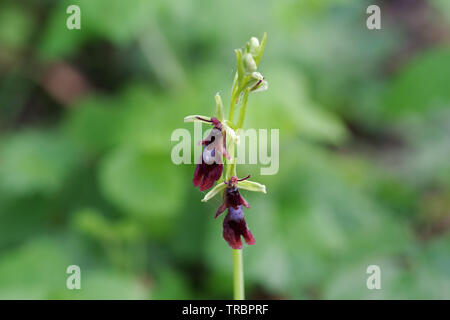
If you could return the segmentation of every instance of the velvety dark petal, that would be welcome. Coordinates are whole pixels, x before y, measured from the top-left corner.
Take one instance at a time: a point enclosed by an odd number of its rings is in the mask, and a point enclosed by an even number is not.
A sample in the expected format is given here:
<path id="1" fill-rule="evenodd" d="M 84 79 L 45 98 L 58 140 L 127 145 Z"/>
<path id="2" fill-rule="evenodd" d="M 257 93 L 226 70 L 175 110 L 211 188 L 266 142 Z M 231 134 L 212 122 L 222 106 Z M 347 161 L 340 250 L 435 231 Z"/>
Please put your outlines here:
<path id="1" fill-rule="evenodd" d="M 256 242 L 251 232 L 247 226 L 247 223 L 246 226 L 245 230 L 243 234 L 244 239 L 248 246 L 249 245 L 255 245 L 256 243 Z"/>
<path id="2" fill-rule="evenodd" d="M 240 206 L 236 209 L 230 207 L 226 216 L 223 223 L 223 236 L 229 245 L 234 249 L 241 249 L 242 247 L 241 236 L 243 236 L 247 244 L 252 245 L 256 243 L 254 238 L 245 221 L 242 206 Z"/>
<path id="3" fill-rule="evenodd" d="M 202 163 L 200 163 L 196 165 L 196 168 L 194 174 L 193 180 L 193 184 L 195 187 L 199 186 L 202 180 L 204 173 L 204 164 Z"/>
<path id="4" fill-rule="evenodd" d="M 202 181 L 199 187 L 200 191 L 205 191 L 211 188 L 214 184 L 214 180 L 210 179 L 205 176 L 204 176 Z"/>
<path id="5" fill-rule="evenodd" d="M 240 195 L 240 200 L 239 200 L 241 205 L 245 206 L 246 208 L 250 208 L 250 206 L 248 202 Z"/>
<path id="6" fill-rule="evenodd" d="M 232 249 L 242 249 L 242 245 L 241 238 L 239 233 L 236 233 L 235 228 L 232 227 L 232 223 L 230 223 L 230 220 L 228 214 L 224 220 L 223 227 L 223 237 Z"/>
<path id="7" fill-rule="evenodd" d="M 215 163 L 210 165 L 204 164 L 204 171 L 203 178 L 200 184 L 200 191 L 204 191 L 210 188 L 214 185 L 214 182 L 220 178 L 222 174 L 223 169 L 223 165 L 221 164 L 215 164 Z"/>
<path id="8" fill-rule="evenodd" d="M 217 180 L 221 177 L 223 169 L 223 164 L 211 163 L 213 164 L 208 164 L 203 161 L 203 153 L 199 161 L 201 162 L 197 164 L 194 174 L 193 183 L 195 187 L 199 186 L 200 191 L 204 191 L 212 187 Z M 205 147 L 204 151 L 207 149 Z"/>
<path id="9" fill-rule="evenodd" d="M 218 209 L 216 213 L 215 218 L 216 218 L 226 210 L 226 208 L 227 208 L 225 203 L 222 203 L 220 207 Z"/>

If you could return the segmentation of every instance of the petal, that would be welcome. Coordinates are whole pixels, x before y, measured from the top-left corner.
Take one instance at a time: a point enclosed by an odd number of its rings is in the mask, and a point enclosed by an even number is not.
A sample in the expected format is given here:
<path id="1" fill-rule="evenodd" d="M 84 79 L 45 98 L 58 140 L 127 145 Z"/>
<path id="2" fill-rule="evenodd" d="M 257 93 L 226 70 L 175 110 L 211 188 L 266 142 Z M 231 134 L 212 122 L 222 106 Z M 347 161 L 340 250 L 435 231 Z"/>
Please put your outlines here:
<path id="1" fill-rule="evenodd" d="M 252 92 L 260 92 L 265 91 L 267 90 L 269 86 L 267 81 L 265 80 L 263 80 L 258 86 L 252 89 Z"/>
<path id="2" fill-rule="evenodd" d="M 209 165 L 205 164 L 205 173 L 204 173 L 202 181 L 200 185 L 200 191 L 204 191 L 210 188 L 214 185 L 214 182 L 220 178 L 222 174 L 223 166 L 222 164 L 217 164 L 216 163 Z"/>
<path id="3" fill-rule="evenodd" d="M 246 208 L 250 208 L 250 206 L 248 202 L 240 195 L 240 204 L 246 207 Z"/>
<path id="4" fill-rule="evenodd" d="M 243 234 L 244 239 L 248 246 L 249 245 L 255 245 L 256 243 L 256 242 L 246 223 L 245 228 L 245 230 Z"/>
<path id="5" fill-rule="evenodd" d="M 222 203 L 220 207 L 218 209 L 216 213 L 215 218 L 216 218 L 226 210 L 226 208 L 227 208 L 225 203 Z"/>
<path id="6" fill-rule="evenodd" d="M 223 169 L 223 164 L 218 164 L 214 162 L 211 164 L 206 163 L 203 158 L 205 153 L 210 151 L 205 147 L 197 165 L 194 174 L 193 183 L 195 187 L 199 186 L 200 191 L 204 191 L 212 187 L 217 180 L 221 177 Z M 211 150 L 215 153 L 215 148 Z"/>
<path id="7" fill-rule="evenodd" d="M 239 206 L 238 209 L 233 209 L 231 206 L 228 210 L 227 216 L 225 218 L 223 224 L 223 236 L 229 245 L 234 249 L 242 249 L 241 235 L 242 236 L 248 245 L 252 245 L 256 243 L 254 238 L 245 221 L 242 206 Z"/>
<path id="8" fill-rule="evenodd" d="M 184 122 L 205 122 L 199 119 L 199 118 L 207 120 L 211 120 L 211 118 L 207 116 L 199 115 L 189 115 L 184 118 Z"/>
<path id="9" fill-rule="evenodd" d="M 223 222 L 223 237 L 227 242 L 231 248 L 236 249 L 242 249 L 242 244 L 240 235 L 241 234 L 236 232 L 234 227 L 233 226 L 233 222 L 230 223 L 229 212 Z"/>
<path id="10" fill-rule="evenodd" d="M 262 80 L 260 81 L 264 80 L 264 78 L 261 73 L 257 72 L 253 72 L 251 76 L 252 76 L 253 79 L 258 81 Z"/>
<path id="11" fill-rule="evenodd" d="M 199 186 L 203 177 L 204 171 L 204 165 L 206 165 L 202 162 L 196 165 L 196 168 L 194 172 L 193 183 L 193 184 L 195 187 Z"/>
<path id="12" fill-rule="evenodd" d="M 204 202 L 208 201 L 209 200 L 215 196 L 218 193 L 222 191 L 226 188 L 227 185 L 223 182 L 222 182 L 218 184 L 215 187 L 209 191 L 201 201 Z"/>
<path id="13" fill-rule="evenodd" d="M 239 188 L 246 190 L 258 192 L 266 193 L 266 186 L 259 183 L 247 180 L 244 181 L 239 181 L 237 184 Z"/>
<path id="14" fill-rule="evenodd" d="M 209 176 L 204 176 L 201 183 L 199 187 L 200 191 L 205 191 L 209 189 L 213 186 L 214 182 L 215 181 L 211 179 L 207 177 Z"/>

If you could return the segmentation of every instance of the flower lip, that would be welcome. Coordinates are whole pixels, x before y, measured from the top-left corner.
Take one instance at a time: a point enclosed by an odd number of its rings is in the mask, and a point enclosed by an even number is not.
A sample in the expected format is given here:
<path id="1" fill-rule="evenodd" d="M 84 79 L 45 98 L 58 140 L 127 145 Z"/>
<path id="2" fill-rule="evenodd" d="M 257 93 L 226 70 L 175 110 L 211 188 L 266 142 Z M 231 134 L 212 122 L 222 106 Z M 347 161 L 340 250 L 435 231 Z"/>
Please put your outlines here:
<path id="1" fill-rule="evenodd" d="M 241 236 L 244 237 L 245 242 L 249 245 L 253 245 L 256 243 L 254 238 L 245 220 L 242 206 L 238 206 L 237 208 L 230 207 L 226 216 L 223 223 L 223 236 L 231 248 L 236 249 L 242 249 L 242 245 Z"/>
<path id="2" fill-rule="evenodd" d="M 202 161 L 201 163 L 197 164 L 194 174 L 193 183 L 194 187 L 199 187 L 200 191 L 204 191 L 209 189 L 213 186 L 215 181 L 219 179 L 222 174 L 223 169 L 223 165 L 214 163 L 210 165 Z"/>

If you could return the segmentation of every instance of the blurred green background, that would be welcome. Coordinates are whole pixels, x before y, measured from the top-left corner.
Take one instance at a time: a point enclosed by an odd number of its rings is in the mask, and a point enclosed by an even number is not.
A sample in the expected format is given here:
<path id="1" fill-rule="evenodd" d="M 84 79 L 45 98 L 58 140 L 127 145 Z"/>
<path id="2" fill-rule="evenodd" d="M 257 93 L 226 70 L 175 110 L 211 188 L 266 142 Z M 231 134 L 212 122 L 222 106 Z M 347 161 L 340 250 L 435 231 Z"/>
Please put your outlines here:
<path id="1" fill-rule="evenodd" d="M 215 108 L 214 95 L 219 91 L 227 104 L 236 64 L 233 49 L 244 45 L 251 36 L 260 37 L 267 30 L 268 41 L 260 69 L 270 84 L 268 91 L 250 96 L 246 128 L 280 129 L 280 169 L 277 175 L 260 176 L 258 165 L 238 166 L 239 177 L 252 173 L 252 179 L 267 185 L 268 195 L 242 192 L 252 206 L 245 215 L 258 244 L 244 249 L 247 298 L 257 299 L 435 299 L 450 298 L 450 27 L 450 1 L 442 0 L 346 1 L 342 0 L 224 1 L 148 0 L 8 1 L 0 3 L 0 299 L 227 299 L 232 297 L 232 252 L 222 237 L 222 218 L 213 220 L 221 197 L 201 204 L 202 193 L 192 187 L 193 165 L 175 165 L 170 161 L 171 133 L 176 128 L 194 129 L 182 119 L 189 114 L 211 114 Z M 366 28 L 367 5 L 379 4 L 382 16 L 382 30 L 371 31 Z M 66 290 L 66 267 L 75 264 L 81 267 L 81 290 Z M 66 29 L 66 8 L 73 3 L 81 7 L 81 30 Z M 381 267 L 382 290 L 368 290 L 366 268 L 374 263 Z"/>

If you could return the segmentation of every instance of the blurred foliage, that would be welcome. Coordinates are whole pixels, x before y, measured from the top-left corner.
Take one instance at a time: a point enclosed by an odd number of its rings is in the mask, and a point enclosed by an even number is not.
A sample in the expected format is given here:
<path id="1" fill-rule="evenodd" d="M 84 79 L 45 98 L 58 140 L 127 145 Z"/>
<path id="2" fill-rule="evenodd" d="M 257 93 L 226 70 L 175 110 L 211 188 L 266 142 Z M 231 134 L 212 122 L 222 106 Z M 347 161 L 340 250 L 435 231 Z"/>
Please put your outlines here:
<path id="1" fill-rule="evenodd" d="M 193 165 L 174 165 L 170 159 L 170 135 L 175 128 L 193 129 L 182 122 L 186 114 L 210 114 L 214 109 L 214 94 L 219 90 L 225 98 L 234 76 L 234 48 L 267 30 L 268 42 L 261 67 L 271 86 L 267 92 L 255 95 L 249 105 L 246 127 L 280 129 L 280 169 L 277 175 L 260 177 L 258 165 L 239 167 L 241 177 L 250 172 L 255 180 L 267 185 L 268 195 L 243 193 L 251 205 L 246 218 L 258 244 L 244 249 L 247 297 L 252 298 L 325 299 L 450 298 L 450 74 L 449 27 L 450 7 L 447 1 L 379 1 L 382 9 L 382 31 L 368 31 L 365 25 L 367 1 L 318 0 L 284 1 L 135 1 L 129 3 L 122 0 L 10 1 L 0 3 L 0 298 L 48 299 L 142 299 L 231 298 L 231 251 L 222 238 L 222 223 L 213 219 L 220 197 L 201 204 L 202 195 L 192 187 Z M 366 289 L 366 268 L 375 263 L 382 269 L 382 291 Z M 72 263 L 81 266 L 82 290 L 66 290 L 66 269 Z M 72 3 L 81 6 L 81 30 L 66 29 L 66 7 Z"/>

